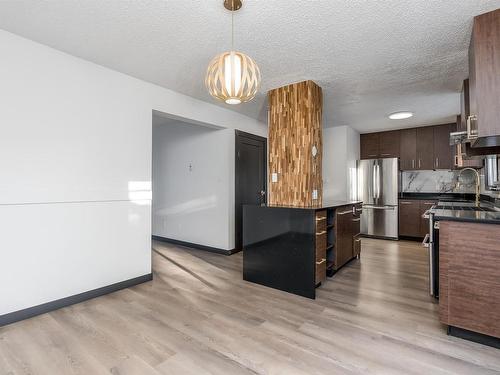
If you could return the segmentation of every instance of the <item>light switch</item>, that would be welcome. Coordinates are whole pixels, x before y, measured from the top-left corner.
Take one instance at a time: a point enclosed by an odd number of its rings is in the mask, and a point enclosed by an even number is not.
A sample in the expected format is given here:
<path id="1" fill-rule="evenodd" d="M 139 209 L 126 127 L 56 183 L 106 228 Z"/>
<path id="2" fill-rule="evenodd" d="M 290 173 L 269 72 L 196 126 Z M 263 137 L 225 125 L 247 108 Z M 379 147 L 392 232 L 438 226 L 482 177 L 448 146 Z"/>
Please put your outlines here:
<path id="1" fill-rule="evenodd" d="M 312 193 L 312 198 L 313 200 L 317 200 L 318 198 L 318 192 L 315 188 Z"/>
<path id="2" fill-rule="evenodd" d="M 272 173 L 271 178 L 272 182 L 274 183 L 278 182 L 278 174 L 276 173 Z"/>

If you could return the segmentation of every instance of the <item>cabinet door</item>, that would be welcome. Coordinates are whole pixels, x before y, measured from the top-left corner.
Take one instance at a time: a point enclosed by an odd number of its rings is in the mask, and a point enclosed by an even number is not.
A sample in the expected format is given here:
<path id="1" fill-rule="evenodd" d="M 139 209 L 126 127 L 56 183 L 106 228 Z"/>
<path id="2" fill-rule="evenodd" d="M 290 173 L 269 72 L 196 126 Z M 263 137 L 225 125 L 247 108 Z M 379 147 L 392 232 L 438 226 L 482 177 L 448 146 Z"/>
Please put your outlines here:
<path id="1" fill-rule="evenodd" d="M 392 131 L 383 132 L 379 133 L 379 154 L 381 158 L 396 158 L 400 156 L 400 130 Z"/>
<path id="2" fill-rule="evenodd" d="M 477 115 L 477 120 L 471 122 L 477 129 L 477 134 L 479 137 L 496 136 L 500 135 L 500 51 L 500 9 L 483 14 L 474 18 L 474 22 L 469 56 L 470 115 Z"/>
<path id="3" fill-rule="evenodd" d="M 454 164 L 453 159 L 454 151 L 454 147 L 449 144 L 450 133 L 451 133 L 455 125 L 456 124 L 448 124 L 446 125 L 440 125 L 434 127 L 434 132 L 433 136 L 434 140 L 434 169 L 452 169 Z"/>
<path id="4" fill-rule="evenodd" d="M 405 129 L 400 131 L 400 170 L 412 170 L 416 169 L 416 129 Z"/>
<path id="5" fill-rule="evenodd" d="M 434 169 L 434 131 L 433 127 L 422 127 L 416 129 L 416 136 L 417 158 L 417 169 L 422 170 L 430 170 Z"/>
<path id="6" fill-rule="evenodd" d="M 419 201 L 407 200 L 399 200 L 399 236 L 420 237 L 420 206 Z"/>
<path id="7" fill-rule="evenodd" d="M 459 122 L 457 127 L 457 131 L 465 131 L 467 130 L 466 121 L 470 114 L 469 97 L 469 79 L 465 79 L 463 83 L 461 94 L 461 107 L 460 122 Z"/>
<path id="8" fill-rule="evenodd" d="M 437 202 L 433 201 L 420 201 L 420 210 L 419 214 L 420 220 L 420 237 L 425 237 L 426 234 L 429 234 L 429 219 L 425 219 L 422 217 L 426 211 L 430 209 Z"/>
<path id="9" fill-rule="evenodd" d="M 352 222 L 353 218 L 352 211 L 352 207 L 347 206 L 337 209 L 335 231 L 336 229 L 335 256 L 336 259 L 335 264 L 336 269 L 338 269 L 350 260 L 353 256 L 353 233 Z"/>
<path id="10" fill-rule="evenodd" d="M 360 134 L 360 155 L 361 159 L 372 159 L 379 158 L 379 133 L 371 133 L 367 134 Z"/>

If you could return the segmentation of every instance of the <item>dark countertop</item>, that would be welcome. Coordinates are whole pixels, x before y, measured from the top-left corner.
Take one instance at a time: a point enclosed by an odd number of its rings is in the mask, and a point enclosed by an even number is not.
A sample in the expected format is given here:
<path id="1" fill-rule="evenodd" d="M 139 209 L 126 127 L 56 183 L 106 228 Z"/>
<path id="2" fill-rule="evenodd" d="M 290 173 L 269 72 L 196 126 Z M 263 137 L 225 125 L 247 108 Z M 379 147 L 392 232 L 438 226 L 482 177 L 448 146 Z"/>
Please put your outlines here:
<path id="1" fill-rule="evenodd" d="M 297 209 L 314 210 L 318 210 L 330 208 L 335 208 L 343 206 L 356 204 L 360 204 L 363 202 L 361 201 L 350 201 L 330 200 L 324 200 L 322 205 L 317 206 L 313 207 L 300 206 L 280 205 L 266 205 L 262 207 L 277 208 L 292 208 Z"/>
<path id="2" fill-rule="evenodd" d="M 480 207 L 488 208 L 496 211 L 477 211 L 470 209 L 458 209 L 440 208 L 440 205 L 433 206 L 430 212 L 434 214 L 434 220 L 439 221 L 439 220 L 456 221 L 479 223 L 496 224 L 500 224 L 500 209 L 495 207 L 493 204 L 487 201 L 481 201 Z M 456 205 L 460 205 L 460 201 L 453 204 Z"/>
<path id="3" fill-rule="evenodd" d="M 442 200 L 463 201 L 475 201 L 475 194 L 467 193 L 432 193 L 410 192 L 401 192 L 398 196 L 399 199 L 403 199 L 426 200 Z M 487 196 L 481 197 L 487 200 Z"/>

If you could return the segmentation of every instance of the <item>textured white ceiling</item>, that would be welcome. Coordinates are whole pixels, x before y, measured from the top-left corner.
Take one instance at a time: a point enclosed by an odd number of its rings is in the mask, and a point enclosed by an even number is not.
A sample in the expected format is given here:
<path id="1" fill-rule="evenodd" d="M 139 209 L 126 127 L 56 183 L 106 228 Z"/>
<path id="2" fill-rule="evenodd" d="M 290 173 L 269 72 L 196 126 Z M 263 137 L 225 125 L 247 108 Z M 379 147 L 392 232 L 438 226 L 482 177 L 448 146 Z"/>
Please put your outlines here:
<path id="1" fill-rule="evenodd" d="M 350 125 L 363 132 L 453 121 L 459 110 L 459 92 L 462 80 L 467 76 L 467 52 L 473 16 L 500 7 L 499 0 L 244 0 L 244 7 L 235 14 L 236 47 L 257 60 L 263 75 L 263 83 L 258 97 L 253 102 L 230 108 L 266 122 L 267 115 L 265 91 L 293 82 L 311 79 L 324 88 L 325 126 Z M 0 28 L 108 67 L 206 101 L 218 103 L 207 94 L 203 83 L 206 66 L 214 55 L 230 47 L 230 13 L 222 7 L 222 0 L 131 0 L 1 0 L 0 5 Z M 387 119 L 387 114 L 400 110 L 414 111 L 416 115 L 412 119 L 394 122 Z"/>

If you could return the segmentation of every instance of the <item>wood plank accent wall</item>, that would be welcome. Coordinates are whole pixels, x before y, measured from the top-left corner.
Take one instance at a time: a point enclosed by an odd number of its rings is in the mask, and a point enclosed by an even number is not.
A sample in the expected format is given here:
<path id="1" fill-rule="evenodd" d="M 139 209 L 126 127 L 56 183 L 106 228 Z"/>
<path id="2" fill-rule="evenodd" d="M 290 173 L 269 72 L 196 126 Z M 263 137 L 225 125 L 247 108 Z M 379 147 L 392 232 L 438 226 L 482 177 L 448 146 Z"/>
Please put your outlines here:
<path id="1" fill-rule="evenodd" d="M 269 205 L 288 205 L 302 207 L 313 207 L 322 205 L 322 89 L 312 81 L 303 81 L 272 90 L 268 92 L 269 106 Z M 278 173 L 278 182 L 272 182 L 272 173 Z M 312 151 L 314 145 L 317 149 L 317 155 L 313 158 Z M 313 199 L 313 190 L 317 190 L 317 199 Z"/>

